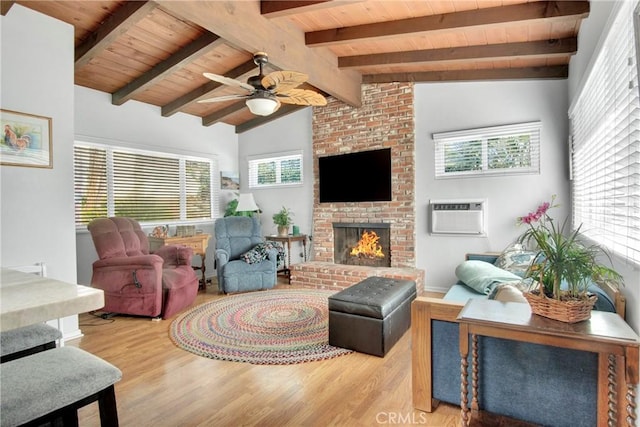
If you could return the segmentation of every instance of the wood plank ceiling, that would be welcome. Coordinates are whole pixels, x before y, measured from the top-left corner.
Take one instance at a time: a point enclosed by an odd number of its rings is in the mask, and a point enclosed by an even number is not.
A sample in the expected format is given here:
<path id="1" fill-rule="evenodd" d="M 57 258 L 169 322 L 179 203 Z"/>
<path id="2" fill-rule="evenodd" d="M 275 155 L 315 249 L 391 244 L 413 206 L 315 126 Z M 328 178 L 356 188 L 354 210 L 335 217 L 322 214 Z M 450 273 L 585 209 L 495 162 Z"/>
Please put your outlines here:
<path id="1" fill-rule="evenodd" d="M 589 1 L 458 0 L 436 1 L 364 0 L 253 1 L 115 1 L 111 0 L 77 1 L 2 1 L 3 16 L 16 3 L 73 25 L 75 29 L 75 84 L 111 94 L 113 104 L 118 105 L 133 100 L 161 107 L 160 114 L 167 117 L 179 112 L 201 117 L 204 127 L 220 122 L 235 126 L 238 133 L 245 131 L 304 107 L 285 105 L 272 115 L 265 117 L 251 115 L 243 100 L 204 104 L 196 102 L 201 99 L 240 93 L 239 89 L 219 84 L 204 78 L 202 72 L 210 72 L 243 81 L 258 72 L 251 55 L 259 50 L 268 53 L 270 62 L 265 71 L 292 70 L 309 74 L 307 87 L 355 106 L 360 105 L 360 83 L 404 81 L 423 82 L 516 79 L 561 79 L 567 77 L 570 57 L 577 52 L 577 35 L 582 21 L 589 13 Z"/>

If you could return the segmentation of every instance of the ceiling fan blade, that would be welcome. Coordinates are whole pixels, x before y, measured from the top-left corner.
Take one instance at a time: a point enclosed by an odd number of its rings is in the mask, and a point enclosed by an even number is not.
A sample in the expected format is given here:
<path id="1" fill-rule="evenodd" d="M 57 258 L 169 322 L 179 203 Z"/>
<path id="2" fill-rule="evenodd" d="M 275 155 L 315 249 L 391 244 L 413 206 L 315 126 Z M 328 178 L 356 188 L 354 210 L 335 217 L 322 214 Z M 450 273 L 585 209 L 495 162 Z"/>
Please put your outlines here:
<path id="1" fill-rule="evenodd" d="M 277 98 L 282 102 L 288 104 L 302 105 L 319 106 L 323 106 L 327 104 L 326 98 L 320 94 L 316 92 L 310 90 L 302 89 L 292 89 L 286 92 L 277 94 Z"/>
<path id="2" fill-rule="evenodd" d="M 255 88 L 252 86 L 246 83 L 220 75 L 206 72 L 202 74 L 207 78 L 213 81 L 230 86 L 242 88 L 250 92 L 253 92 Z"/>
<path id="3" fill-rule="evenodd" d="M 229 95 L 225 96 L 222 96 L 214 98 L 205 99 L 197 101 L 199 103 L 208 103 L 223 102 L 227 101 L 245 99 L 250 97 L 252 95 Z"/>
<path id="4" fill-rule="evenodd" d="M 277 98 L 276 97 L 277 104 L 273 112 L 275 113 L 282 105 L 281 101 Z"/>
<path id="5" fill-rule="evenodd" d="M 293 71 L 276 71 L 270 73 L 263 78 L 261 82 L 262 86 L 266 89 L 278 93 L 290 90 L 300 85 L 308 80 L 308 75 Z"/>

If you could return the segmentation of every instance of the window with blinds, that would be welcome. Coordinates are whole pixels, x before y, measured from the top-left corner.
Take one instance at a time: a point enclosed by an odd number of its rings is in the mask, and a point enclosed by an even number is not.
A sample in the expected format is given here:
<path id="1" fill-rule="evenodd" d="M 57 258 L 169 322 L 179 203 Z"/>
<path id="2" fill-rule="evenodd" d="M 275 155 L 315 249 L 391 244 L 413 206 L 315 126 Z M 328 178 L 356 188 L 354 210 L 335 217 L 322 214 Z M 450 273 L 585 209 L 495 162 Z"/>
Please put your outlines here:
<path id="1" fill-rule="evenodd" d="M 134 218 L 141 222 L 158 223 L 208 219 L 212 218 L 213 200 L 212 193 L 215 164 L 209 159 L 188 157 L 165 153 L 158 153 L 76 142 L 74 149 L 75 216 L 76 226 L 82 227 L 96 217 L 113 216 L 125 216 Z"/>
<path id="2" fill-rule="evenodd" d="M 295 153 L 284 153 L 277 155 L 271 155 L 267 157 L 253 157 L 248 160 L 248 171 L 249 179 L 248 186 L 252 189 L 264 187 L 302 185 L 303 181 L 302 153 L 297 152 Z"/>
<path id="3" fill-rule="evenodd" d="M 483 175 L 529 174 L 539 173 L 540 134 L 541 128 L 541 122 L 525 123 L 433 134 L 435 145 L 435 177 L 440 178 L 465 177 Z"/>
<path id="4" fill-rule="evenodd" d="M 615 17 L 603 35 L 585 80 L 569 111 L 572 136 L 572 208 L 574 228 L 582 223 L 582 232 L 589 238 L 605 246 L 613 253 L 640 265 L 640 111 L 638 81 L 637 54 L 634 39 L 633 15 L 636 2 L 619 2 L 612 13 Z"/>

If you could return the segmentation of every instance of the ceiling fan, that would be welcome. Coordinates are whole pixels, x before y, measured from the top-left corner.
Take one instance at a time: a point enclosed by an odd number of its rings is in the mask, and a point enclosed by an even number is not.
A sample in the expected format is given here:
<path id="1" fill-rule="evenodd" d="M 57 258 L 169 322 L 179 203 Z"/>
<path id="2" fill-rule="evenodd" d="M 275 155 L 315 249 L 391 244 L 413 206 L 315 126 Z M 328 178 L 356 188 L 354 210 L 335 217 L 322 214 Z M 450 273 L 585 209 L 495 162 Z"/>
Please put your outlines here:
<path id="1" fill-rule="evenodd" d="M 203 73 L 204 76 L 216 82 L 243 89 L 249 93 L 199 100 L 200 103 L 222 102 L 239 99 L 246 99 L 246 105 L 253 114 L 263 116 L 270 115 L 280 107 L 281 103 L 310 106 L 322 106 L 328 104 L 324 96 L 311 90 L 295 88 L 308 80 L 308 76 L 303 73 L 292 71 L 275 71 L 264 76 L 263 67 L 268 61 L 268 55 L 263 52 L 256 52 L 253 58 L 254 63 L 259 66 L 259 74 L 251 77 L 245 83 L 220 75 L 209 73 Z"/>

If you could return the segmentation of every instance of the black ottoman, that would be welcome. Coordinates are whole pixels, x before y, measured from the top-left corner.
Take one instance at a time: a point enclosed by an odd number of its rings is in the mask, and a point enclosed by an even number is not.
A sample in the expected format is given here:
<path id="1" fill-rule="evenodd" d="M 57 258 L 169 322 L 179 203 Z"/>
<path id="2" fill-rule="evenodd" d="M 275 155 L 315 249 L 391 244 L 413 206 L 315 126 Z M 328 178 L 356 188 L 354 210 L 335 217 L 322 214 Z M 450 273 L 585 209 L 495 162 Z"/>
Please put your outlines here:
<path id="1" fill-rule="evenodd" d="M 410 306 L 416 295 L 416 286 L 414 281 L 393 279 L 382 277 L 370 277 L 348 288 L 333 295 L 328 298 L 329 318 L 329 344 L 333 346 L 351 349 L 360 352 L 383 357 L 403 335 L 410 326 L 411 321 Z"/>

